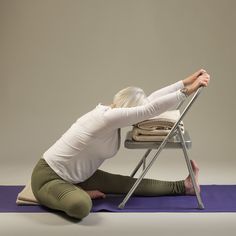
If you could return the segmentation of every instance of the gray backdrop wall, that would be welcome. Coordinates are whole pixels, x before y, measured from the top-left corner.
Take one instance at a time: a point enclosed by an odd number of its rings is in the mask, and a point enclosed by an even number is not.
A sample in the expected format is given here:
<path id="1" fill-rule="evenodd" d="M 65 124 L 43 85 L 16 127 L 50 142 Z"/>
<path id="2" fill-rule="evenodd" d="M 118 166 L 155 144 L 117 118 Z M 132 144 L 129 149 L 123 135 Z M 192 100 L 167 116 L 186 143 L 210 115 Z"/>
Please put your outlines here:
<path id="1" fill-rule="evenodd" d="M 63 0 L 42 0 L 38 1 L 26 0 L 0 0 L 0 105 L 1 109 L 0 122 L 0 154 L 1 168 L 28 164 L 30 169 L 46 149 L 50 147 L 72 124 L 78 117 L 94 108 L 100 102 L 109 104 L 117 91 L 129 85 L 141 86 L 147 94 L 157 89 L 182 79 L 201 68 L 206 69 L 211 76 L 211 83 L 204 91 L 186 118 L 184 123 L 191 133 L 193 144 L 192 155 L 199 161 L 235 163 L 234 140 L 236 114 L 235 109 L 235 73 L 236 35 L 235 28 L 236 16 L 235 12 L 236 1 L 232 0 L 141 0 Z M 114 159 L 109 160 L 111 166 L 120 164 L 120 168 L 133 159 L 126 156 L 136 156 L 137 152 L 127 152 L 123 147 Z M 125 128 L 122 133 L 123 139 L 126 132 Z"/>

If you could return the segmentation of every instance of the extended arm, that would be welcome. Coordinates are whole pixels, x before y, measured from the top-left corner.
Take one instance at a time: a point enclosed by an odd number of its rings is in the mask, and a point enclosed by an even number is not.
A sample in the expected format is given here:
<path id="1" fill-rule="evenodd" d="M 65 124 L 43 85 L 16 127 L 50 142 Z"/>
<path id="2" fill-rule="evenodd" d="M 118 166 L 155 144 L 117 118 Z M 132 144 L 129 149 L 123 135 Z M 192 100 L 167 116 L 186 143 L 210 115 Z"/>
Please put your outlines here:
<path id="1" fill-rule="evenodd" d="M 186 96 L 179 90 L 185 86 L 187 86 L 188 92 L 188 96 L 194 92 L 201 86 L 207 86 L 211 77 L 205 72 L 203 70 L 199 70 L 199 71 L 182 81 L 179 81 L 174 84 L 155 92 L 148 97 L 149 102 L 144 105 L 140 106 L 125 108 L 111 108 L 104 112 L 104 121 L 107 129 L 116 129 L 135 124 L 144 120 L 157 116 L 166 111 L 174 107 L 186 99 Z M 169 94 L 165 94 L 168 89 Z M 174 91 L 170 93 L 169 91 Z"/>
<path id="2" fill-rule="evenodd" d="M 151 101 L 157 98 L 170 93 L 174 92 L 187 86 L 188 87 L 192 85 L 197 79 L 200 76 L 207 72 L 203 69 L 200 69 L 191 75 L 186 78 L 175 83 L 160 89 L 152 93 L 147 97 L 149 101 Z M 192 92 L 191 90 L 190 93 Z"/>
<path id="3" fill-rule="evenodd" d="M 164 95 L 155 99 L 144 105 L 140 106 L 133 107 L 127 108 L 115 108 L 107 110 L 104 114 L 104 117 L 105 123 L 108 129 L 115 129 L 120 128 L 134 124 L 153 117 L 158 115 L 166 111 L 172 107 L 175 106 L 186 98 L 186 96 L 178 90 L 178 91 L 173 92 L 166 95 Z"/>
<path id="4" fill-rule="evenodd" d="M 152 93 L 147 97 L 149 101 L 155 100 L 156 99 L 162 96 L 176 91 L 183 88 L 184 86 L 184 84 L 182 80 L 179 81 L 175 83 L 160 89 L 155 91 Z"/>

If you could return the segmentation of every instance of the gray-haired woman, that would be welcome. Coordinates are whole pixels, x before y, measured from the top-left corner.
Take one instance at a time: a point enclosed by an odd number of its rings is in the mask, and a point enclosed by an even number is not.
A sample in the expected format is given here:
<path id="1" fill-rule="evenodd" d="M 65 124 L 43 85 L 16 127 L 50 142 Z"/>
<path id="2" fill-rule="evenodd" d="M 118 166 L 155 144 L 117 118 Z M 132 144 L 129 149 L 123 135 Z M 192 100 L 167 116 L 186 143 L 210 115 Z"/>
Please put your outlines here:
<path id="1" fill-rule="evenodd" d="M 114 96 L 113 103 L 109 105 L 105 105 L 100 103 L 92 110 L 76 120 L 68 130 L 44 153 L 37 163 L 32 173 L 31 180 L 32 189 L 35 196 L 39 203 L 47 207 L 63 211 L 68 215 L 74 218 L 81 219 L 88 215 L 92 207 L 92 199 L 103 197 L 104 199 L 106 193 L 127 193 L 137 179 L 133 177 L 109 173 L 98 169 L 101 164 L 107 159 L 112 157 L 118 152 L 120 145 L 120 128 L 125 127 L 156 116 L 170 109 L 186 99 L 186 97 L 194 92 L 201 86 L 207 86 L 209 82 L 210 77 L 206 71 L 201 69 L 185 79 L 156 91 L 147 96 L 142 89 L 135 87 L 128 87 L 120 91 Z M 135 191 L 134 195 L 154 196 L 167 195 L 195 194 L 190 176 L 185 179 L 177 181 L 164 181 L 152 179 L 143 179 Z M 198 176 L 199 169 L 195 161 L 191 160 L 192 165 L 199 191 Z"/>

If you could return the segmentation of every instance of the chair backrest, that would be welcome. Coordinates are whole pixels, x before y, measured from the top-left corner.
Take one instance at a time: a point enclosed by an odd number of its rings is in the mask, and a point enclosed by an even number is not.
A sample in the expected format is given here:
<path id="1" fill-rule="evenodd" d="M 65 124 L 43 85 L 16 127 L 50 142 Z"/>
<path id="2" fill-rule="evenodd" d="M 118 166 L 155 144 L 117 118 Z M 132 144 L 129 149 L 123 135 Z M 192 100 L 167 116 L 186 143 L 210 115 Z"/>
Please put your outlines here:
<path id="1" fill-rule="evenodd" d="M 171 137 L 174 131 L 179 124 L 183 119 L 183 118 L 186 114 L 194 102 L 200 94 L 203 88 L 204 87 L 200 87 L 194 94 L 191 99 L 189 103 L 186 106 L 183 111 L 180 115 L 179 119 L 176 122 L 172 128 L 170 132 L 167 136 L 169 137 L 167 138 Z M 177 109 L 180 109 L 184 102 L 183 100 L 178 106 Z"/>

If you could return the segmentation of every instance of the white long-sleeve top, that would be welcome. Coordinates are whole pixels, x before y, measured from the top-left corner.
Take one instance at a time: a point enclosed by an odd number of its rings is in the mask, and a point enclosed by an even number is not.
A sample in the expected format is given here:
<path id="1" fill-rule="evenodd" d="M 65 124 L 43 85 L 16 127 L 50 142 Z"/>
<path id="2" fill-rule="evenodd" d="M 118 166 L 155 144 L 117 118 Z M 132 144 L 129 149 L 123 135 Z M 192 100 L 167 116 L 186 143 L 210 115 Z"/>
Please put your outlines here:
<path id="1" fill-rule="evenodd" d="M 43 157 L 50 167 L 63 179 L 72 183 L 79 183 L 84 181 L 92 175 L 106 159 L 114 156 L 118 151 L 120 147 L 120 137 L 119 132 L 120 128 L 132 125 L 139 122 L 156 116 L 172 108 L 177 105 L 186 98 L 184 94 L 180 92 L 180 89 L 184 87 L 182 80 L 152 93 L 147 97 L 149 102 L 144 105 L 128 108 L 112 108 L 99 103 L 94 109 L 77 119 L 67 131 L 43 154 Z"/>

